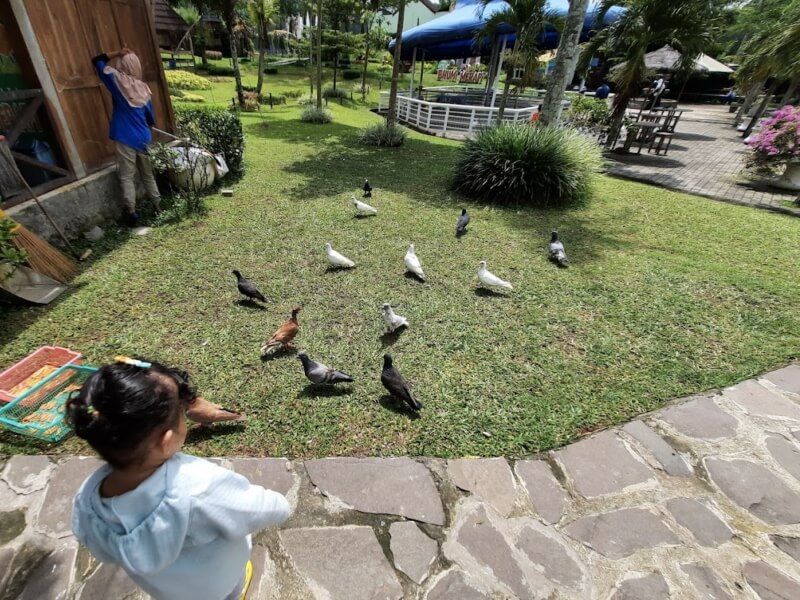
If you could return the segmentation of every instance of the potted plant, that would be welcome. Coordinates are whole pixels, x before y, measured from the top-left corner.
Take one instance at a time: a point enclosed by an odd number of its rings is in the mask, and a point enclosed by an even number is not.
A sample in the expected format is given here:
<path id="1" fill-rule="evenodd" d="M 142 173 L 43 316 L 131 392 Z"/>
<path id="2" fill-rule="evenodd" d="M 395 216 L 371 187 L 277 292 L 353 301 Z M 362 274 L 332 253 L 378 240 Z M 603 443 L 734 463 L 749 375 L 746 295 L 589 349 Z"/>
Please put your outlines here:
<path id="1" fill-rule="evenodd" d="M 800 191 L 800 107 L 784 106 L 776 111 L 767 119 L 763 123 L 759 132 L 749 137 L 746 141 L 751 151 L 747 159 L 747 166 L 756 169 L 759 173 L 773 175 L 770 181 L 771 185 L 784 189 L 795 191 Z M 773 176 L 780 172 L 779 178 Z"/>
<path id="2" fill-rule="evenodd" d="M 17 267 L 25 262 L 26 258 L 26 253 L 15 245 L 13 238 L 16 234 L 15 230 L 18 225 L 10 219 L 4 217 L 0 217 L 0 283 L 12 275 Z"/>

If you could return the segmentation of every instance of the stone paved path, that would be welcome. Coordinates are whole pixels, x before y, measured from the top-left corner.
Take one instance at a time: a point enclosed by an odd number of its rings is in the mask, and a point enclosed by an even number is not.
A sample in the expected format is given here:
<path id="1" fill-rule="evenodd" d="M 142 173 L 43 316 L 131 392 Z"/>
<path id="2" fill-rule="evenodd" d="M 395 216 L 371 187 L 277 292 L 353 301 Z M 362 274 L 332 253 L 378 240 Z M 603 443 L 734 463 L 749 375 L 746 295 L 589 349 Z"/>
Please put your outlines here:
<path id="1" fill-rule="evenodd" d="M 706 600 L 798 600 L 800 588 L 800 365 L 793 365 L 716 393 L 684 399 L 658 412 L 539 457 L 514 461 L 503 459 L 416 460 L 408 458 L 364 459 L 336 458 L 296 462 L 280 459 L 220 459 L 221 464 L 287 495 L 295 513 L 283 528 L 256 534 L 253 558 L 256 571 L 250 598 L 268 600 L 487 600 L 491 599 Z M 0 463 L 0 600 L 124 600 L 144 597 L 119 569 L 96 563 L 69 535 L 70 499 L 82 479 L 98 465 L 95 459 L 14 456 Z"/>
<path id="2" fill-rule="evenodd" d="M 609 154 L 607 173 L 702 196 L 784 212 L 800 216 L 800 208 L 792 204 L 797 193 L 785 192 L 768 186 L 762 182 L 750 181 L 741 175 L 747 151 L 740 135 L 732 126 L 734 116 L 725 106 L 687 105 L 687 110 L 679 121 L 668 156 L 656 156 L 643 150 L 641 155 L 634 154 L 625 156 Z"/>

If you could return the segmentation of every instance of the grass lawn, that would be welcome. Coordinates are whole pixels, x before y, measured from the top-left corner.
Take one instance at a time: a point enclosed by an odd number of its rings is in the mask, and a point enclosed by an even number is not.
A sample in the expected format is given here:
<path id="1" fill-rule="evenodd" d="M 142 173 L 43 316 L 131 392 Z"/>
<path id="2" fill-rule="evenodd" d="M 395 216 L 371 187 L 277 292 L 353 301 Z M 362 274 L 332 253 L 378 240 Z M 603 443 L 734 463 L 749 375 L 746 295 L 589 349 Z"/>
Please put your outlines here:
<path id="1" fill-rule="evenodd" d="M 416 134 L 401 149 L 368 149 L 355 143 L 358 130 L 378 118 L 357 104 L 332 105 L 336 123 L 320 127 L 299 122 L 299 106 L 292 104 L 245 116 L 247 176 L 235 186 L 234 198 L 212 197 L 207 217 L 159 227 L 146 238 L 113 231 L 75 282 L 74 289 L 48 308 L 0 307 L 0 365 L 10 364 L 44 343 L 81 350 L 88 364 L 100 364 L 118 354 L 139 354 L 189 369 L 205 397 L 245 410 L 248 422 L 189 434 L 188 450 L 198 454 L 275 455 L 298 457 L 337 455 L 525 455 L 568 442 L 587 430 L 619 422 L 655 408 L 668 399 L 726 385 L 782 364 L 799 355 L 800 223 L 798 219 L 599 176 L 593 201 L 572 210 L 520 211 L 480 206 L 462 200 L 448 190 L 458 143 Z M 262 362 L 258 348 L 297 303 L 303 307 L 298 345 L 313 358 L 348 372 L 356 379 L 349 392 L 317 392 L 307 387 L 299 361 L 290 354 Z M 383 354 L 388 348 L 426 407 L 416 419 L 387 405 L 379 378 Z M 515 284 L 515 292 L 501 298 L 476 291 L 476 269 L 483 258 L 493 272 Z M 271 300 L 263 310 L 240 304 L 231 269 L 236 268 L 255 281 Z M 348 200 L 366 176 L 373 184 L 378 217 L 355 220 Z M 54 449 L 0 433 L 0 453 L 84 451 L 75 438 Z M 546 261 L 544 248 L 550 229 L 560 230 L 573 266 L 561 271 Z M 395 341 L 382 337 L 381 304 L 387 300 L 411 323 Z M 412 240 L 430 281 L 424 284 L 404 277 L 403 254 Z M 326 241 L 358 263 L 351 272 L 327 272 L 323 246 Z M 453 228 L 461 205 L 473 214 L 470 234 L 456 241 Z"/>

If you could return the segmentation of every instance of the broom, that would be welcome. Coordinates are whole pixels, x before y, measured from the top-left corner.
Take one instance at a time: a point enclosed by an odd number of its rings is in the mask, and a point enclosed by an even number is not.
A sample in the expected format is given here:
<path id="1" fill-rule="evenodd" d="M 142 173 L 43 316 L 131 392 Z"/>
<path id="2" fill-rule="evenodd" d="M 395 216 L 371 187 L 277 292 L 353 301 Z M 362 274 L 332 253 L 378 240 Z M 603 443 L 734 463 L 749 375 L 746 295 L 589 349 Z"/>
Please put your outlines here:
<path id="1" fill-rule="evenodd" d="M 32 269 L 62 283 L 66 283 L 74 277 L 77 271 L 77 266 L 72 259 L 26 228 L 12 220 L 16 224 L 12 231 L 12 241 L 18 249 L 25 252 L 27 256 L 26 260 Z M 0 220 L 5 219 L 11 220 L 4 211 L 0 210 Z"/>

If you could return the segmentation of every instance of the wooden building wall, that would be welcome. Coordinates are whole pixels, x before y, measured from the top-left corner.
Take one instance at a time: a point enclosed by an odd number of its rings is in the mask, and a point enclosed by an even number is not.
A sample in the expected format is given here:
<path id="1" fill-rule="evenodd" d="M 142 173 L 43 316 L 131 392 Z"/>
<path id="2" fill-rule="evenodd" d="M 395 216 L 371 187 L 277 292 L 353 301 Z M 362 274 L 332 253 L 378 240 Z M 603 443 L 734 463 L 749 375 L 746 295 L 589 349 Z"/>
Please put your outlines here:
<path id="1" fill-rule="evenodd" d="M 76 173 L 95 171 L 114 160 L 114 145 L 108 138 L 108 129 L 111 113 L 110 96 L 99 79 L 91 62 L 91 57 L 127 46 L 139 56 L 143 67 L 143 74 L 153 93 L 153 103 L 158 127 L 170 130 L 174 130 L 174 119 L 154 30 L 151 11 L 148 0 L 11 0 L 13 4 L 22 4 L 57 95 L 64 123 L 78 156 L 71 156 L 71 162 L 80 161 L 81 165 L 72 165 Z"/>

